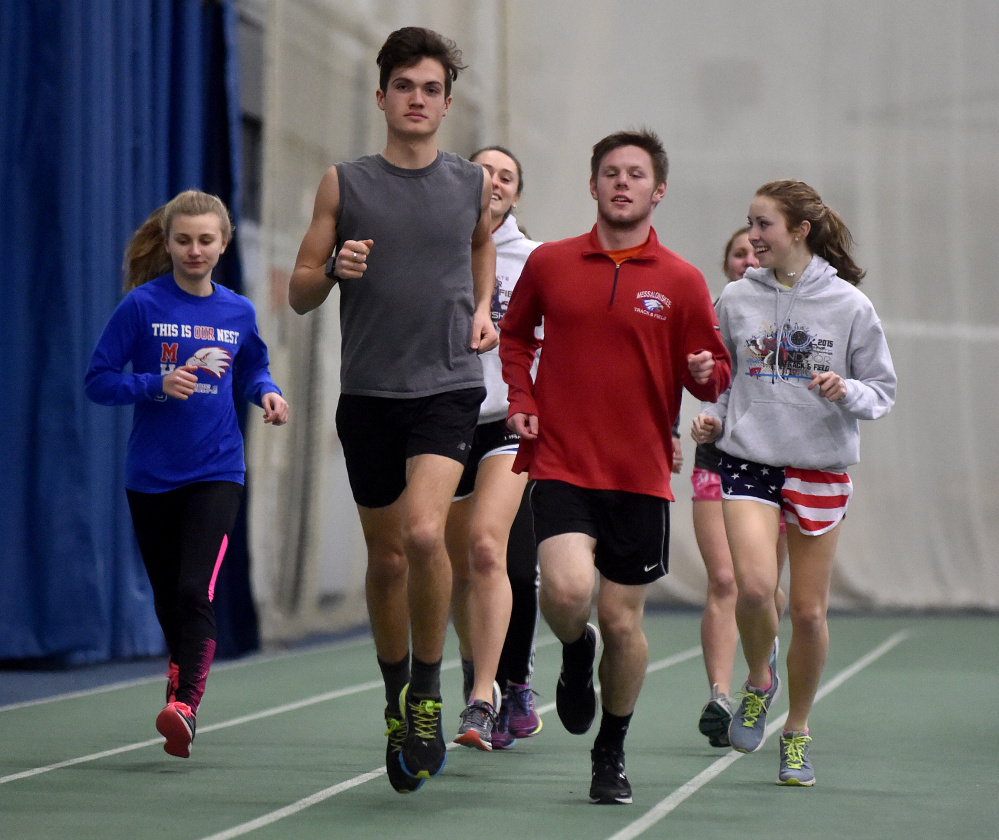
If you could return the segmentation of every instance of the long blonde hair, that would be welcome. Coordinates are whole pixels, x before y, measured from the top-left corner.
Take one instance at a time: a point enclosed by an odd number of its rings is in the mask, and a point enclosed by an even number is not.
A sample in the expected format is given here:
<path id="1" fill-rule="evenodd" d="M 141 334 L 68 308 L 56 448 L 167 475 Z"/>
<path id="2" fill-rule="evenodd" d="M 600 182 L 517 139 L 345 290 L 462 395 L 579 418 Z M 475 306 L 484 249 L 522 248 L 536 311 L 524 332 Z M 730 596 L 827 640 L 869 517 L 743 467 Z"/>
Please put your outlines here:
<path id="1" fill-rule="evenodd" d="M 228 209 L 222 200 L 216 196 L 197 190 L 187 190 L 179 194 L 166 204 L 153 211 L 146 220 L 134 233 L 125 250 L 123 263 L 124 291 L 128 291 L 173 270 L 171 258 L 165 246 L 174 219 L 179 216 L 195 216 L 214 213 L 219 219 L 223 241 L 227 243 L 231 238 L 234 229 Z"/>

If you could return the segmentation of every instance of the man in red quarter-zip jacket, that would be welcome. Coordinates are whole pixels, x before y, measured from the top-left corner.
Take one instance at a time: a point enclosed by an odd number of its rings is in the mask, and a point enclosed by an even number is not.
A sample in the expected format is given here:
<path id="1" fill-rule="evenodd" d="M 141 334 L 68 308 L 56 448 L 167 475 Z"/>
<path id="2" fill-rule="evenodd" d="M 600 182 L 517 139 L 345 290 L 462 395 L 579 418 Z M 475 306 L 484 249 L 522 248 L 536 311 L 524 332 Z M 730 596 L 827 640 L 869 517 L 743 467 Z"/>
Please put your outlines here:
<path id="1" fill-rule="evenodd" d="M 650 220 L 666 189 L 667 156 L 657 135 L 645 130 L 615 133 L 595 144 L 591 161 L 590 191 L 597 204 L 597 223 L 587 235 L 539 246 L 528 259 L 501 325 L 500 354 L 510 399 L 508 425 L 523 438 L 513 470 L 529 472 L 541 577 L 540 607 L 547 621 L 563 645 L 563 664 L 556 692 L 556 709 L 565 728 L 578 735 L 588 731 L 596 715 L 593 669 L 599 633 L 588 621 L 594 600 L 594 577 L 599 572 L 598 620 L 606 645 L 598 668 L 603 690 L 601 724 L 593 747 L 590 802 L 631 803 L 633 794 L 624 769 L 624 741 L 647 665 L 647 643 L 641 627 L 646 586 L 667 572 L 672 428 L 679 411 L 682 386 L 700 400 L 714 401 L 729 386 L 731 361 L 719 335 L 714 308 L 701 272 L 660 244 Z M 534 329 L 544 322 L 544 348 L 535 382 L 530 368 L 540 343 Z"/>

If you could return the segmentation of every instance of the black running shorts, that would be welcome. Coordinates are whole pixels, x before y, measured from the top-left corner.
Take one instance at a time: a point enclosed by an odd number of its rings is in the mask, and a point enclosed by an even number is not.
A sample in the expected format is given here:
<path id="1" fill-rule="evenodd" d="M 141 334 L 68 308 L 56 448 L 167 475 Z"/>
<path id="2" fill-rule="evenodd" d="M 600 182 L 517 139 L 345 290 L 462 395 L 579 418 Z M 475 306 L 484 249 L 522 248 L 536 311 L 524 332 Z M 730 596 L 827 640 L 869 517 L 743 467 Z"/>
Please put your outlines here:
<path id="1" fill-rule="evenodd" d="M 358 505 L 374 508 L 384 507 L 396 501 L 406 487 L 406 460 L 417 455 L 434 454 L 451 458 L 464 465 L 469 457 L 480 405 L 485 395 L 485 388 L 479 387 L 452 391 L 425 397 L 404 399 L 341 394 L 336 413 L 336 427 L 342 445 L 353 498 Z"/>
<path id="2" fill-rule="evenodd" d="M 609 580 L 622 585 L 641 585 L 650 583 L 665 575 L 668 569 L 669 513 L 667 500 L 658 497 L 621 491 L 593 490 L 554 480 L 538 480 L 530 482 L 530 491 L 536 541 L 539 546 L 547 538 L 566 533 L 583 533 L 597 540 L 594 561 L 598 571 Z"/>

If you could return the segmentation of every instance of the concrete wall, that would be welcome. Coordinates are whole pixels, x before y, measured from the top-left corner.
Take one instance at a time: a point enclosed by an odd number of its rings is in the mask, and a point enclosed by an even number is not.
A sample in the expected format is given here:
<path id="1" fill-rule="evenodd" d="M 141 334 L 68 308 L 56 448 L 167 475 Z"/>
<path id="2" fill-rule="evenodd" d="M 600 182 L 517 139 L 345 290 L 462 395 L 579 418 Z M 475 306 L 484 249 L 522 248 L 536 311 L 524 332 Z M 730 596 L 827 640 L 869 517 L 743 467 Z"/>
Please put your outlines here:
<path id="1" fill-rule="evenodd" d="M 253 488 L 259 513 L 254 522 L 258 594 L 273 610 L 271 627 L 324 626 L 332 613 L 314 605 L 336 600 L 353 606 L 341 615 L 360 616 L 363 551 L 332 425 L 339 358 L 336 301 L 302 319 L 285 305 L 286 284 L 320 176 L 332 162 L 382 150 L 385 126 L 374 102 L 377 47 L 396 26 L 416 24 L 434 27 L 458 42 L 471 68 L 455 84 L 455 102 L 440 134 L 442 147 L 466 154 L 483 143 L 507 143 L 524 163 L 526 188 L 517 216 L 534 238 L 555 240 L 590 228 L 596 212 L 587 188 L 589 152 L 597 139 L 621 127 L 649 126 L 663 136 L 671 161 L 667 195 L 654 220 L 662 241 L 702 269 L 714 293 L 721 289 L 720 248 L 742 221 L 756 186 L 778 177 L 807 180 L 844 217 L 858 241 L 858 262 L 869 270 L 863 286 L 883 318 L 900 378 L 899 403 L 889 418 L 863 427 L 863 462 L 851 471 L 857 490 L 843 534 L 834 602 L 860 607 L 999 607 L 999 572 L 990 552 L 999 535 L 999 502 L 990 487 L 999 459 L 990 431 L 999 423 L 999 402 L 992 379 L 999 348 L 999 290 L 994 280 L 992 231 L 999 212 L 999 7 L 991 0 L 916 0 L 903 8 L 886 0 L 844 0 L 835 4 L 764 0 L 751 6 L 731 0 L 588 2 L 354 2 L 271 0 L 267 8 L 264 219 L 261 228 L 261 297 L 268 302 L 263 326 L 296 416 L 285 438 L 252 455 L 269 469 Z M 690 527 L 689 466 L 674 486 L 672 575 L 659 594 L 691 603 L 702 598 L 704 579 Z M 697 411 L 688 400 L 684 418 Z"/>

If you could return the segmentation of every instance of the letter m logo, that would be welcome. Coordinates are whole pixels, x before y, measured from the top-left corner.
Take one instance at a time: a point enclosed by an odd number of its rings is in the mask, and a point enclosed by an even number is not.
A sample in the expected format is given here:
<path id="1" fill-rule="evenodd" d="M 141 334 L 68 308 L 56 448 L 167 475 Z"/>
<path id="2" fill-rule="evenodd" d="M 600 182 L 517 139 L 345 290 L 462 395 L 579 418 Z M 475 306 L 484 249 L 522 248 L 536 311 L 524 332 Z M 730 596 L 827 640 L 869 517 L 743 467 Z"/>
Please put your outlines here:
<path id="1" fill-rule="evenodd" d="M 176 364 L 178 356 L 178 343 L 168 344 L 163 341 L 162 348 L 161 363 L 171 363 Z"/>

